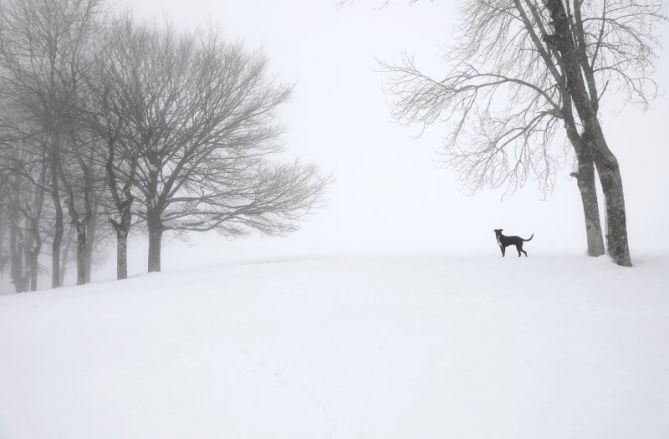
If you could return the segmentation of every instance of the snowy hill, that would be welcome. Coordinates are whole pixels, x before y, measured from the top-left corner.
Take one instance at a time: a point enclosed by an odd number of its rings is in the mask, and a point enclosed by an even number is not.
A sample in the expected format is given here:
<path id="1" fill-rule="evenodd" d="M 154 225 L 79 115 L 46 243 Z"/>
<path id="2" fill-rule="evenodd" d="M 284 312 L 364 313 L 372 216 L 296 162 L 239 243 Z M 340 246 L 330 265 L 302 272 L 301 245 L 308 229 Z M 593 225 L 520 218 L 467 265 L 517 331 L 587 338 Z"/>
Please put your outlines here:
<path id="1" fill-rule="evenodd" d="M 648 257 L 632 269 L 620 269 L 607 261 L 574 256 L 516 258 L 436 256 L 393 258 L 359 256 L 224 265 L 187 272 L 152 275 L 84 287 L 0 297 L 0 439 L 262 438 L 497 439 L 631 438 L 662 439 L 669 437 L 669 257 Z"/>

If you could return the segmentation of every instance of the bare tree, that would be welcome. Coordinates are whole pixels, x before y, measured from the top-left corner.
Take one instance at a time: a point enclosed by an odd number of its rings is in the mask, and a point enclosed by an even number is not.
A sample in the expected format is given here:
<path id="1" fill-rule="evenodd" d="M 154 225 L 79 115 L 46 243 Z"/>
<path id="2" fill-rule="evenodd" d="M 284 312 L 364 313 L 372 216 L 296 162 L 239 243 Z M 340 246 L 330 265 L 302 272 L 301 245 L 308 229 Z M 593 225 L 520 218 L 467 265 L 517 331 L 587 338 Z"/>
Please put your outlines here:
<path id="1" fill-rule="evenodd" d="M 144 49 L 136 45 L 143 44 L 144 28 L 137 29 L 131 17 L 126 15 L 114 19 L 108 23 L 97 43 L 94 60 L 86 78 L 89 99 L 84 119 L 91 132 L 97 136 L 103 146 L 99 151 L 98 161 L 104 165 L 106 182 L 110 197 L 106 197 L 105 209 L 116 236 L 117 279 L 127 279 L 127 257 L 128 239 L 133 219 L 132 211 L 135 200 L 133 189 L 136 183 L 137 166 L 141 149 L 141 141 L 131 125 L 129 116 L 143 110 L 132 106 L 138 102 L 132 99 L 132 87 L 139 85 L 136 79 L 139 73 L 136 56 Z"/>
<path id="2" fill-rule="evenodd" d="M 111 220 L 117 233 L 117 266 L 120 278 L 125 275 L 125 248 L 132 215 L 146 222 L 149 236 L 148 271 L 159 271 L 161 266 L 161 244 L 164 231 L 200 231 L 217 230 L 226 234 L 238 234 L 251 229 L 273 234 L 293 230 L 297 220 L 310 211 L 319 198 L 327 179 L 319 177 L 315 168 L 294 163 L 286 165 L 274 164 L 268 158 L 281 150 L 277 140 L 283 129 L 276 121 L 276 108 L 290 96 L 290 89 L 275 84 L 268 77 L 265 59 L 246 53 L 240 46 L 224 44 L 217 33 L 179 34 L 169 27 L 162 28 L 138 25 L 126 17 L 114 24 L 98 64 L 98 79 L 92 82 L 105 84 L 97 89 L 93 113 L 96 130 L 107 146 L 105 155 L 108 185 L 112 195 L 115 216 Z"/>
<path id="3" fill-rule="evenodd" d="M 609 83 L 613 82 L 623 91 L 645 103 L 648 99 L 647 85 L 655 86 L 648 78 L 647 73 L 652 64 L 656 42 L 653 24 L 665 18 L 661 14 L 661 4 L 654 1 L 623 1 L 604 0 L 602 11 L 592 9 L 592 5 L 585 5 L 583 0 L 574 0 L 564 5 L 561 0 L 546 0 L 544 13 L 540 15 L 535 8 L 530 8 L 535 23 L 533 29 L 543 30 L 543 40 L 563 75 L 563 83 L 572 100 L 573 106 L 583 128 L 582 141 L 594 160 L 605 197 L 607 220 L 607 241 L 609 253 L 615 262 L 624 266 L 631 266 L 626 223 L 626 212 L 622 181 L 618 161 L 608 146 L 599 117 L 599 109 L 602 95 Z M 546 32 L 547 26 L 552 28 L 552 32 Z M 525 22 L 533 23 L 526 17 Z"/>
<path id="4" fill-rule="evenodd" d="M 47 165 L 40 148 L 35 148 L 31 140 L 8 134 L 7 118 L 2 118 L 3 134 L 0 140 L 0 162 L 3 168 L 0 178 L 2 185 L 0 199 L 0 211 L 2 211 L 3 235 L 7 234 L 5 253 L 10 265 L 10 276 L 17 292 L 34 291 L 37 287 L 39 268 L 39 257 L 44 240 L 45 184 L 48 178 Z"/>
<path id="5" fill-rule="evenodd" d="M 99 2 L 95 0 L 8 0 L 3 2 L 0 12 L 0 60 L 6 73 L 5 78 L 15 92 L 15 106 L 29 116 L 43 138 L 43 145 L 49 165 L 50 180 L 48 191 L 51 196 L 55 212 L 55 220 L 52 244 L 52 287 L 61 286 L 60 271 L 60 247 L 63 239 L 64 217 L 61 202 L 63 167 L 63 143 L 71 126 L 74 91 L 77 82 L 76 71 L 79 54 L 93 11 Z"/>
<path id="6" fill-rule="evenodd" d="M 8 231 L 9 231 L 8 248 L 11 278 L 17 292 L 25 292 L 29 290 L 35 290 L 37 286 L 38 268 L 38 258 L 42 244 L 41 231 L 39 227 L 42 206 L 42 200 L 38 198 L 43 195 L 43 191 L 25 183 L 17 175 L 11 175 L 9 185 L 10 191 L 6 201 L 0 207 L 6 211 Z M 23 189 L 34 189 L 29 192 Z"/>
<path id="7" fill-rule="evenodd" d="M 103 32 L 95 21 L 101 0 L 0 0 L 0 103 L 18 117 L 3 119 L 3 130 L 10 132 L 9 144 L 3 137 L 1 161 L 10 165 L 10 172 L 2 174 L 2 202 L 9 207 L 1 212 L 11 226 L 2 227 L 0 236 L 12 255 L 16 283 L 24 285 L 25 264 L 37 269 L 40 249 L 45 239 L 51 242 L 52 287 L 60 287 L 72 249 L 76 248 L 77 284 L 89 282 L 96 237 L 106 237 L 98 230 L 102 211 L 116 232 L 118 278 L 127 277 L 127 241 L 132 223 L 146 222 L 149 236 L 149 271 L 160 271 L 161 242 L 164 231 L 217 231 L 227 234 L 240 234 L 252 229 L 267 233 L 287 232 L 316 205 L 328 180 L 320 176 L 315 168 L 297 163 L 282 164 L 272 161 L 272 155 L 280 151 L 279 137 L 283 129 L 276 119 L 276 108 L 288 99 L 291 88 L 276 84 L 268 75 L 264 58 L 244 52 L 241 46 L 224 44 L 216 32 L 179 34 L 172 29 L 137 25 L 127 16 L 111 21 Z M 39 229 L 46 211 L 48 228 Z M 35 254 L 17 249 L 36 248 Z M 31 190 L 26 191 L 21 182 L 26 182 Z"/>
<path id="8" fill-rule="evenodd" d="M 652 0 L 629 1 L 607 0 L 585 2 L 581 0 L 552 0 L 541 3 L 535 0 L 468 0 L 464 4 L 458 44 L 444 56 L 453 69 L 443 78 L 436 79 L 422 73 L 408 57 L 399 65 L 383 65 L 384 70 L 390 73 L 390 89 L 396 96 L 395 117 L 426 126 L 442 120 L 449 124 L 451 134 L 445 146 L 446 162 L 456 170 L 470 189 L 475 190 L 485 185 L 502 186 L 513 192 L 532 175 L 538 177 L 544 190 L 552 189 L 556 170 L 566 162 L 560 139 L 567 137 L 578 162 L 577 179 L 585 213 L 589 255 L 602 254 L 602 239 L 595 185 L 595 165 L 606 197 L 608 250 L 613 260 L 620 265 L 631 266 L 627 238 L 624 199 L 618 163 L 606 143 L 598 114 L 605 92 L 644 105 L 655 95 L 655 84 L 650 78 L 658 42 L 655 36 L 655 27 L 662 18 L 660 4 Z M 561 124 L 564 129 L 563 136 L 557 136 Z"/>
<path id="9" fill-rule="evenodd" d="M 1 222 L 4 227 L 1 233 L 8 238 L 2 240 L 5 245 L 4 253 L 10 266 L 10 276 L 17 292 L 36 291 L 39 272 L 39 258 L 44 240 L 44 230 L 48 221 L 44 219 L 47 208 L 45 198 L 48 177 L 48 167 L 43 149 L 39 143 L 39 136 L 34 136 L 29 133 L 32 124 L 23 121 L 23 114 L 10 106 L 11 102 L 0 76 L 0 115 L 0 165 L 2 169 L 0 177 L 2 184 L 0 199 Z"/>
<path id="10" fill-rule="evenodd" d="M 1 0 L 0 5 L 0 63 L 3 69 L 5 82 L 15 93 L 14 105 L 30 118 L 43 139 L 43 145 L 49 167 L 50 181 L 48 191 L 54 207 L 55 217 L 52 245 L 52 287 L 61 286 L 60 269 L 60 250 L 64 229 L 64 216 L 61 197 L 64 188 L 71 219 L 82 229 L 88 219 L 88 212 L 82 216 L 77 210 L 73 198 L 73 189 L 65 178 L 64 145 L 74 146 L 73 123 L 75 116 L 80 57 L 96 11 L 100 4 L 100 0 Z M 85 281 L 85 272 L 78 276 L 80 284 Z M 79 247 L 83 251 L 86 247 L 80 243 Z M 79 234 L 80 240 L 86 234 Z"/>

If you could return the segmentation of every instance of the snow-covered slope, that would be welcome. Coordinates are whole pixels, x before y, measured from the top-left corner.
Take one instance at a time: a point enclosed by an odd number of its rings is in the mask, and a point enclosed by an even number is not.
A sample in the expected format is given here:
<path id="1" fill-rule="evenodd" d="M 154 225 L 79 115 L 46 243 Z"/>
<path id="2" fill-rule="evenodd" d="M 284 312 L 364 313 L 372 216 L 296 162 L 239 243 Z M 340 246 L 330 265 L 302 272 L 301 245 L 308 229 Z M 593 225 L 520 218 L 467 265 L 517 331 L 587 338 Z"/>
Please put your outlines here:
<path id="1" fill-rule="evenodd" d="M 0 439 L 258 438 L 461 439 L 472 438 L 553 439 L 665 439 L 669 437 L 669 258 L 648 257 L 632 269 L 620 269 L 607 261 L 575 257 L 424 257 L 339 257 L 217 266 L 190 272 L 150 275 L 124 281 L 0 298 Z"/>

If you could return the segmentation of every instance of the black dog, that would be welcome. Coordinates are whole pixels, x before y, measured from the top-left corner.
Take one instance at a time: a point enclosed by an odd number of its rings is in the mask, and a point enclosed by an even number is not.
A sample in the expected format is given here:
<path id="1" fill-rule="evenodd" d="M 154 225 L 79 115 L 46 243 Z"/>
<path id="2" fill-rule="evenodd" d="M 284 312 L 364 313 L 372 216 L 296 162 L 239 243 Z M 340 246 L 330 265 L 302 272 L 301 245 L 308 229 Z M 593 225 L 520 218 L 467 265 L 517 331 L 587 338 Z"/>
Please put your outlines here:
<path id="1" fill-rule="evenodd" d="M 497 242 L 501 250 L 503 256 L 505 256 L 505 248 L 508 246 L 514 245 L 518 252 L 518 256 L 520 257 L 522 252 L 527 258 L 527 252 L 523 250 L 523 242 L 529 241 L 533 238 L 533 234 L 529 239 L 523 239 L 517 236 L 506 236 L 502 234 L 502 229 L 494 229 L 495 233 Z"/>

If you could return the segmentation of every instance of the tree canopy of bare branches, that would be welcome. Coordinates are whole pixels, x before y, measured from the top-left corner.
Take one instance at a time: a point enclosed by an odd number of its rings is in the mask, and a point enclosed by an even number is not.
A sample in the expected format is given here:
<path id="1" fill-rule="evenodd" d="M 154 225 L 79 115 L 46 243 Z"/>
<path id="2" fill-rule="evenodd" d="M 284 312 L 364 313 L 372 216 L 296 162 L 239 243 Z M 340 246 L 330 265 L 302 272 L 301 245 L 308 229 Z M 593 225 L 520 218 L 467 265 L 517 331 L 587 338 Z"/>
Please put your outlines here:
<path id="1" fill-rule="evenodd" d="M 451 71 L 438 79 L 422 73 L 410 56 L 398 64 L 382 64 L 382 69 L 388 73 L 388 89 L 395 96 L 394 115 L 399 119 L 425 127 L 441 121 L 447 124 L 449 133 L 444 146 L 445 160 L 458 174 L 467 188 L 473 192 L 484 186 L 503 187 L 510 192 L 517 190 L 533 175 L 544 191 L 552 190 L 556 171 L 569 162 L 565 157 L 564 138 L 568 140 L 578 161 L 577 176 L 584 206 L 590 254 L 600 255 L 601 232 L 595 188 L 594 165 L 607 195 L 608 243 L 612 258 L 622 265 L 630 265 L 621 180 L 617 161 L 606 143 L 598 116 L 600 107 L 607 99 L 638 103 L 645 107 L 655 96 L 658 88 L 652 78 L 653 65 L 659 45 L 655 28 L 664 19 L 661 2 L 653 0 L 546 1 L 526 0 L 468 0 L 463 3 L 457 43 L 443 55 Z"/>
<path id="2" fill-rule="evenodd" d="M 326 182 L 313 167 L 298 164 L 273 164 L 270 157 L 281 150 L 278 139 L 283 130 L 276 117 L 276 109 L 290 96 L 290 88 L 275 84 L 268 74 L 264 57 L 245 52 L 241 46 L 225 44 L 216 32 L 178 34 L 171 27 L 155 28 L 138 25 L 126 19 L 116 23 L 109 43 L 101 53 L 99 63 L 103 68 L 104 83 L 108 85 L 95 100 L 101 105 L 102 135 L 110 146 L 108 153 L 120 152 L 121 166 L 110 163 L 108 167 L 109 182 L 119 209 L 125 203 L 136 200 L 143 206 L 134 213 L 145 220 L 149 231 L 149 271 L 160 270 L 161 239 L 165 231 L 217 231 L 230 235 L 253 229 L 266 233 L 286 232 L 294 229 L 295 222 L 315 206 Z"/>
<path id="3" fill-rule="evenodd" d="M 117 277 L 127 277 L 127 242 L 132 226 L 145 225 L 149 236 L 149 271 L 160 270 L 162 236 L 166 231 L 193 232 L 217 231 L 226 235 L 238 235 L 253 230 L 268 234 L 288 233 L 319 204 L 329 178 L 321 176 L 316 168 L 296 161 L 281 162 L 276 154 L 282 151 L 278 108 L 289 99 L 292 90 L 271 77 L 264 56 L 246 51 L 240 44 L 226 44 L 217 31 L 180 32 L 169 26 L 136 23 L 130 15 L 103 14 L 103 0 L 0 0 L 0 220 L 0 266 L 8 262 L 17 292 L 35 288 L 42 244 L 50 241 L 52 286 L 60 287 L 72 248 L 76 249 L 77 284 L 89 283 L 93 255 L 100 241 L 115 232 L 117 245 Z"/>
<path id="4" fill-rule="evenodd" d="M 91 174 L 82 155 L 76 130 L 80 74 L 88 40 L 95 25 L 95 17 L 101 4 L 101 0 L 1 0 L 0 5 L 0 70 L 4 89 L 3 98 L 9 101 L 13 110 L 25 118 L 21 125 L 26 128 L 22 137 L 39 146 L 38 156 L 47 161 L 49 181 L 38 182 L 27 173 L 23 176 L 49 194 L 54 208 L 54 220 L 52 246 L 52 287 L 61 286 L 61 246 L 65 226 L 64 222 L 63 203 L 67 204 L 70 217 L 77 229 L 78 243 L 78 283 L 84 283 L 89 272 L 85 259 L 86 230 L 91 220 L 90 203 L 90 189 Z M 82 175 L 86 186 L 81 192 L 72 184 Z M 73 177 L 70 172 L 74 167 L 84 172 Z M 66 154 L 73 156 L 74 160 L 67 160 Z"/>

